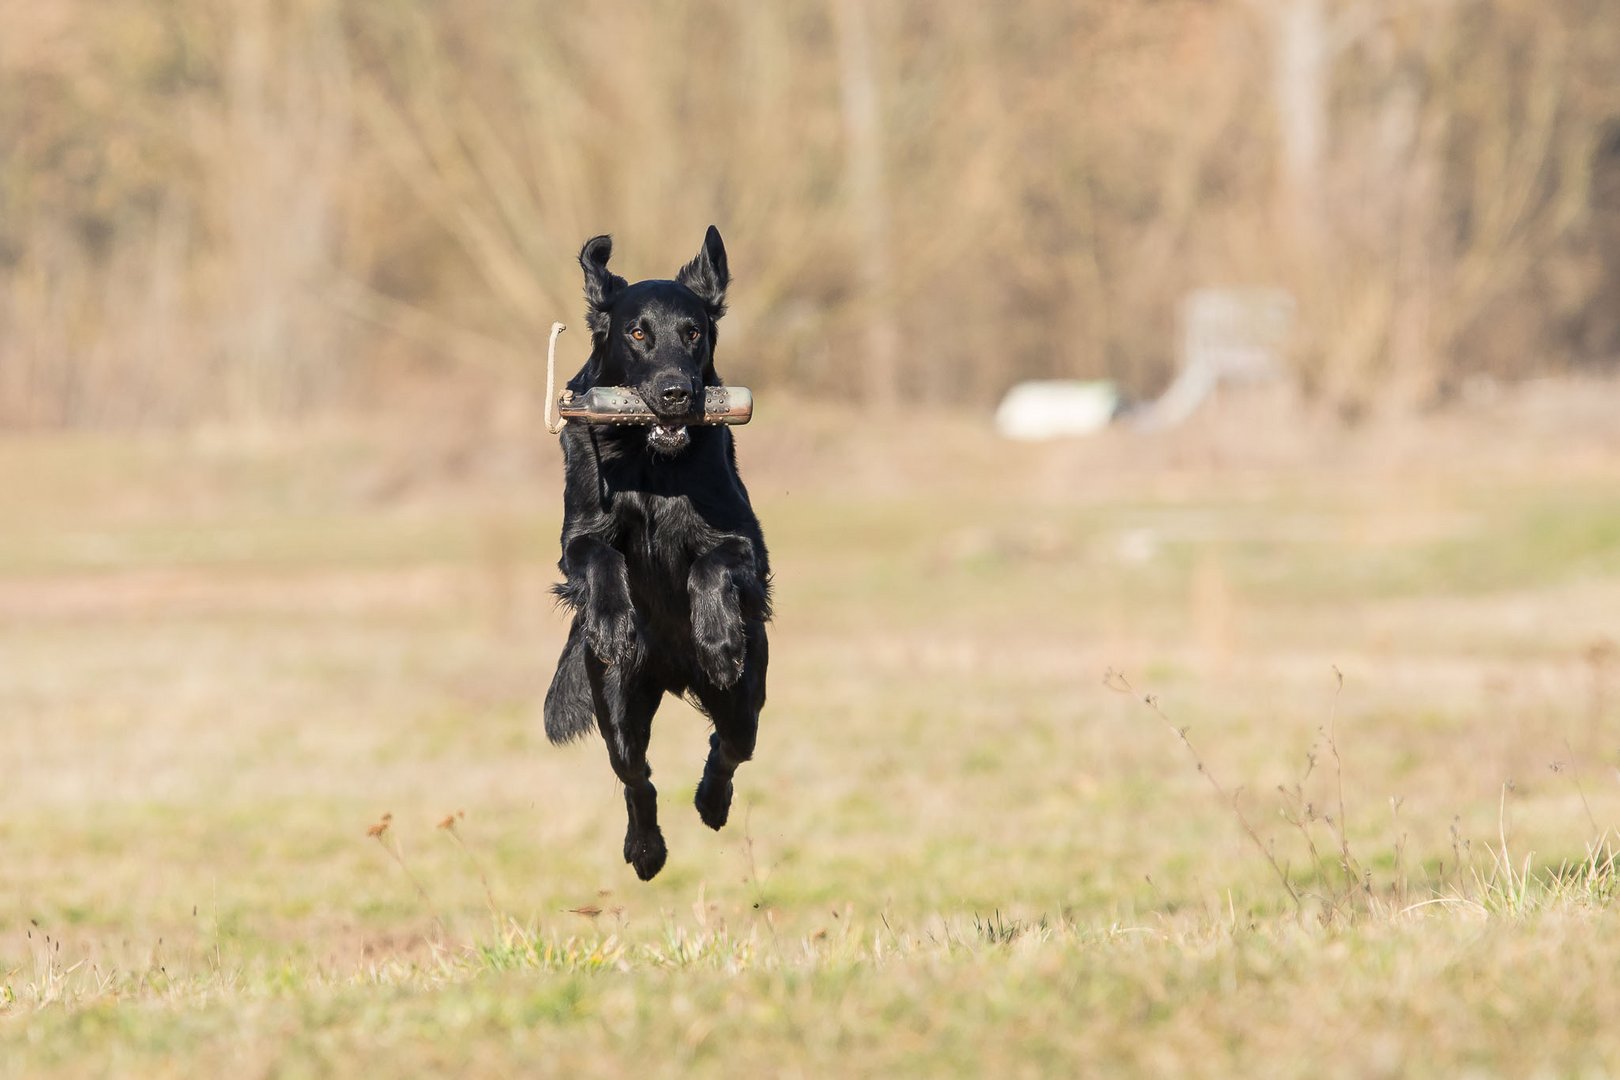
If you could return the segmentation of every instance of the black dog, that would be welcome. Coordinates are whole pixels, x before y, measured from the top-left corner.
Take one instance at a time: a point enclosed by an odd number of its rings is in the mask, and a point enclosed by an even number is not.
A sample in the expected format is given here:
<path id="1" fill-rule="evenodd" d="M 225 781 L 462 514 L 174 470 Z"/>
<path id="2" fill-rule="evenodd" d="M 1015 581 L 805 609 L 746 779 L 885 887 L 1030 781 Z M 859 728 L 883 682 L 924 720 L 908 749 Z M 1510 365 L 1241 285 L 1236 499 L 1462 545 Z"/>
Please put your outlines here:
<path id="1" fill-rule="evenodd" d="M 723 314 L 730 277 L 721 236 L 711 225 L 700 253 L 670 280 L 627 282 L 606 269 L 612 245 L 608 235 L 590 239 L 580 252 L 592 349 L 588 363 L 567 385 L 578 394 L 594 386 L 622 385 L 635 389 L 660 420 L 653 425 L 616 427 L 569 424 L 562 432 L 565 472 L 560 601 L 574 613 L 572 625 L 545 703 L 545 731 L 554 744 L 580 737 L 596 723 L 606 742 L 612 767 L 625 788 L 628 823 L 623 855 L 643 881 L 656 875 L 667 859 L 647 757 L 652 719 L 665 693 L 687 694 L 714 722 L 710 751 L 694 801 L 703 822 L 718 831 L 728 820 L 734 771 L 752 756 L 766 685 L 771 576 L 762 532 L 736 468 L 732 433 L 724 426 L 686 426 L 694 411 L 701 412 L 705 387 L 722 385 L 713 363 L 717 322 Z"/>

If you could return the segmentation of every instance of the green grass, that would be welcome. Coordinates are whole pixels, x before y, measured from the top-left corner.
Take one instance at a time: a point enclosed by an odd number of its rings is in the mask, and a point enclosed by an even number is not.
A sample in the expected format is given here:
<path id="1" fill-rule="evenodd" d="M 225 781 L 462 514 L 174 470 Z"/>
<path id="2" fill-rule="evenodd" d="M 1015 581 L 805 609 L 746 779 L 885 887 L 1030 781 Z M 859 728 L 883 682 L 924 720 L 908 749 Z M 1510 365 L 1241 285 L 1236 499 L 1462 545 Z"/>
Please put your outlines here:
<path id="1" fill-rule="evenodd" d="M 1542 469 L 1487 478 L 1461 461 L 1312 481 L 1284 469 L 1080 481 L 1056 499 L 1042 475 L 1106 476 L 1114 446 L 1049 451 L 993 446 L 969 431 L 903 487 L 869 489 L 787 454 L 766 429 L 746 432 L 741 450 L 779 572 L 770 697 L 757 758 L 740 773 L 731 826 L 712 834 L 689 806 L 708 733 L 683 704 L 661 710 L 652 753 L 671 861 L 643 886 L 619 860 L 623 805 L 598 743 L 549 747 L 537 711 L 564 628 L 546 591 L 555 574 L 556 475 L 546 449 L 446 471 L 388 435 L 336 430 L 310 439 L 216 444 L 39 437 L 0 442 L 0 1074 L 796 1074 L 1582 1074 L 1620 1070 L 1613 850 L 1620 671 L 1605 648 L 1620 598 L 1619 477 Z M 1010 462 L 1037 466 L 1023 486 L 1001 480 Z"/>

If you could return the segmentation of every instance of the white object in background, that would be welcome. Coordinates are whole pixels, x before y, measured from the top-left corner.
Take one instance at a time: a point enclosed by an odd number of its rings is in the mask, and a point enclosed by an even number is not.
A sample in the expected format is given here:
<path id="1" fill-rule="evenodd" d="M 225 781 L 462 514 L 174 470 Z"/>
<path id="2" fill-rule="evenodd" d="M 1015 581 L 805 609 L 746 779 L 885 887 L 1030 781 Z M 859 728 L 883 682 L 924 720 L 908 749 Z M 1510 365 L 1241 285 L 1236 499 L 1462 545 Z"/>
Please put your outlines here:
<path id="1" fill-rule="evenodd" d="M 1118 411 L 1121 395 L 1112 381 L 1044 380 L 1020 383 L 1011 388 L 1000 404 L 995 415 L 995 425 L 999 434 L 1006 438 L 1029 441 L 1091 434 L 1106 427 Z"/>
<path id="2" fill-rule="evenodd" d="M 1147 431 L 1174 427 L 1187 419 L 1219 386 L 1263 383 L 1284 377 L 1283 352 L 1294 321 L 1295 302 L 1291 294 L 1280 288 L 1201 288 L 1188 293 L 1181 306 L 1180 373 L 1160 397 L 1136 414 L 1136 426 Z"/>

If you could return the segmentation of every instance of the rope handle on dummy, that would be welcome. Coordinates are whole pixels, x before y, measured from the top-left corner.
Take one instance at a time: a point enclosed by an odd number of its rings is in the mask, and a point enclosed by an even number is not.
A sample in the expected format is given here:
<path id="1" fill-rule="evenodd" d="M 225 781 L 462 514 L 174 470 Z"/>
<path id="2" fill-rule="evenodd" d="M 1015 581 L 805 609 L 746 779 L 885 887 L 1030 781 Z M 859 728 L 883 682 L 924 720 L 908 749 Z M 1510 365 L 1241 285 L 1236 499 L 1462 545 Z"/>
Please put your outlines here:
<path id="1" fill-rule="evenodd" d="M 548 349 L 546 394 L 544 418 L 549 434 L 558 435 L 567 422 L 567 418 L 559 416 L 554 421 L 553 416 L 558 404 L 555 388 L 555 352 L 558 336 L 567 328 L 561 322 L 554 322 L 551 328 Z"/>
<path id="2" fill-rule="evenodd" d="M 555 349 L 557 338 L 565 328 L 564 324 L 553 322 L 548 349 L 545 419 L 548 431 L 557 435 L 570 420 L 587 423 L 616 425 L 668 423 L 651 411 L 635 391 L 625 387 L 593 387 L 578 395 L 565 389 L 559 397 L 555 388 Z M 695 414 L 684 421 L 690 424 L 717 425 L 741 425 L 751 421 L 753 405 L 752 392 L 746 387 L 722 386 L 706 388 L 701 416 Z"/>

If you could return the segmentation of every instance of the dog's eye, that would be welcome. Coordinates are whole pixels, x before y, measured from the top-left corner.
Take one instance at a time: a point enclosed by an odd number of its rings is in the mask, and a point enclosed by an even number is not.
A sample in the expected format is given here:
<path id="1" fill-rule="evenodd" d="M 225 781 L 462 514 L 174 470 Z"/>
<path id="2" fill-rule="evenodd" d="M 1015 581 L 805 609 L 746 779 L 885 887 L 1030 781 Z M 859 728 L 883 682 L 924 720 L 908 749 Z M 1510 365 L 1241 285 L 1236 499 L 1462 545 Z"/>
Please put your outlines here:
<path id="1" fill-rule="evenodd" d="M 696 343 L 701 337 L 701 332 L 698 328 L 694 327 L 689 330 L 687 335 L 690 342 Z"/>
<path id="2" fill-rule="evenodd" d="M 643 329 L 638 327 L 631 330 L 631 335 L 635 340 L 640 341 L 645 339 L 646 335 Z"/>

